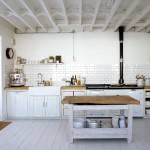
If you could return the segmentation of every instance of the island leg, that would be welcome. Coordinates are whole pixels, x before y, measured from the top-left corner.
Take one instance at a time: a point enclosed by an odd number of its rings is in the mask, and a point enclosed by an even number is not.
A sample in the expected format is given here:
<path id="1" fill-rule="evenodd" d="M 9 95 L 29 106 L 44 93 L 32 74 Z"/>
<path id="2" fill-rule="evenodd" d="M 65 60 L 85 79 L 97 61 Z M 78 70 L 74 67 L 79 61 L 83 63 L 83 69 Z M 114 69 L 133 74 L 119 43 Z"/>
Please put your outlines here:
<path id="1" fill-rule="evenodd" d="M 69 139 L 70 143 L 73 143 L 73 104 L 69 104 L 69 118 L 68 116 L 69 122 Z"/>
<path id="2" fill-rule="evenodd" d="M 133 123 L 132 125 L 133 119 L 133 110 L 132 105 L 128 105 L 128 143 L 131 143 L 132 141 L 132 127 Z"/>

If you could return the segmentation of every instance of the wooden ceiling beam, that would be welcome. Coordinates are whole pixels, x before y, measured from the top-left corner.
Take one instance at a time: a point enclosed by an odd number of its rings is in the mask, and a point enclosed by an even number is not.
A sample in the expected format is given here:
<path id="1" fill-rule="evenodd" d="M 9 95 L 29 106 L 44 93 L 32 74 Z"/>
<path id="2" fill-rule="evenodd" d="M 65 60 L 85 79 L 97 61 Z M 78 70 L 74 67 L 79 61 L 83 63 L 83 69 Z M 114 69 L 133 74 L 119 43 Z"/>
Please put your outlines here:
<path id="1" fill-rule="evenodd" d="M 79 0 L 79 23 L 81 26 L 82 22 L 82 0 Z"/>
<path id="2" fill-rule="evenodd" d="M 150 18 L 148 19 L 147 19 L 143 25 L 143 26 L 135 28 L 135 31 L 138 32 L 142 30 L 144 28 L 150 25 Z"/>
<path id="3" fill-rule="evenodd" d="M 10 4 L 7 4 L 4 0 L 0 0 L 0 2 L 8 8 L 15 16 L 16 17 L 20 20 L 29 28 L 31 28 L 29 29 L 33 32 L 36 32 L 36 28 L 31 25 L 24 20 L 19 13 L 20 12 L 18 12 L 11 7 L 10 8 Z"/>
<path id="4" fill-rule="evenodd" d="M 42 6 L 42 7 L 46 13 L 47 16 L 50 22 L 54 28 L 58 31 L 60 31 L 58 27 L 52 17 L 50 11 L 48 7 L 48 5 L 46 5 L 46 4 L 43 0 L 39 0 L 39 1 Z"/>
<path id="5" fill-rule="evenodd" d="M 66 7 L 64 1 L 65 0 L 60 0 L 62 4 L 62 8 L 64 13 L 65 19 L 65 20 L 68 26 L 68 19 L 66 11 Z"/>
<path id="6" fill-rule="evenodd" d="M 125 11 L 124 16 L 123 16 L 118 20 L 113 29 L 113 31 L 116 31 L 117 28 L 118 30 L 118 28 L 125 20 L 132 12 L 137 6 L 141 1 L 142 0 L 134 0 L 130 5 L 128 9 Z"/>
<path id="7" fill-rule="evenodd" d="M 26 29 L 25 28 L 20 26 L 20 25 L 9 19 L 3 14 L 0 12 L 0 16 L 6 20 L 11 24 L 22 32 L 26 32 Z"/>
<path id="8" fill-rule="evenodd" d="M 101 2 L 101 0 L 97 0 L 96 3 L 96 4 L 93 17 L 92 24 L 90 31 L 94 30 L 93 29 L 93 26 L 95 23 L 98 12 Z"/>
<path id="9" fill-rule="evenodd" d="M 117 10 L 119 6 L 122 1 L 123 0 L 116 0 L 113 5 L 110 11 L 110 15 L 108 16 L 106 20 L 103 28 L 102 31 L 106 31 L 105 30 L 110 22 L 112 18 Z"/>
<path id="10" fill-rule="evenodd" d="M 47 27 L 41 23 L 37 17 L 36 18 L 36 14 L 34 8 L 30 5 L 32 4 L 30 4 L 26 1 L 25 0 L 21 0 L 22 3 L 28 11 L 29 13 L 39 25 L 46 33 L 47 31 Z"/>
<path id="11" fill-rule="evenodd" d="M 139 13 L 141 14 L 137 15 L 133 20 L 132 18 L 132 21 L 127 24 L 125 28 L 125 31 L 129 30 L 130 28 L 134 26 L 137 22 L 149 12 L 150 12 L 150 4 L 149 4 Z"/>

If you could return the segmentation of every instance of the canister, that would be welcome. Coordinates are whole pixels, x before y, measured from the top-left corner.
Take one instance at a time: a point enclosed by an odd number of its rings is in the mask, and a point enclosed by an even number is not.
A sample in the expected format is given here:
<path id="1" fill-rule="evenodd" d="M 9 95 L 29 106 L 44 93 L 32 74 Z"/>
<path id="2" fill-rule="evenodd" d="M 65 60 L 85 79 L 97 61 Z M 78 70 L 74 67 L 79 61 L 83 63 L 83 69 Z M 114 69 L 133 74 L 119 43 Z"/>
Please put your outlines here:
<path id="1" fill-rule="evenodd" d="M 150 86 L 150 78 L 145 78 L 145 86 Z"/>

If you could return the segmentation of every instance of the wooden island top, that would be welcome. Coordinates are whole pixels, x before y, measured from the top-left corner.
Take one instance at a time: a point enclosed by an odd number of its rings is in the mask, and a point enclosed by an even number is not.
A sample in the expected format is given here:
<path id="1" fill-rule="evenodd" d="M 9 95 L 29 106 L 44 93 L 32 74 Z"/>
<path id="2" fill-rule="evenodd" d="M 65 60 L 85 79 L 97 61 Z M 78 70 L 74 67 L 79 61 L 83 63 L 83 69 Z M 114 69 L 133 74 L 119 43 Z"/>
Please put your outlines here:
<path id="1" fill-rule="evenodd" d="M 64 104 L 97 104 L 102 105 L 106 104 L 113 105 L 117 105 L 132 104 L 139 104 L 141 103 L 137 100 L 129 96 L 74 96 L 76 97 L 72 96 L 66 96 L 62 101 L 61 103 Z"/>

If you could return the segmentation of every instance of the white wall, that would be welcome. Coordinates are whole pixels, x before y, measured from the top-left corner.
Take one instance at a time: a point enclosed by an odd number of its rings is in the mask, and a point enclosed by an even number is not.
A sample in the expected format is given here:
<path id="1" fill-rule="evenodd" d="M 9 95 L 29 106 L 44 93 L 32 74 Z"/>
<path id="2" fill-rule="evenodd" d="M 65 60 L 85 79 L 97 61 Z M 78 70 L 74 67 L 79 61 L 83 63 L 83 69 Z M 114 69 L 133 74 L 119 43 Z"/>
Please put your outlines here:
<path id="1" fill-rule="evenodd" d="M 8 85 L 7 84 L 5 81 L 9 82 L 8 81 L 8 72 L 13 68 L 13 64 L 14 60 L 8 60 L 6 57 L 5 51 L 7 47 L 9 47 L 13 48 L 13 46 L 11 42 L 12 37 L 13 39 L 14 33 L 14 28 L 8 23 L 4 20 L 5 19 L 0 18 L 0 36 L 2 40 L 1 42 L 1 46 L 0 51 L 1 49 L 0 63 L 1 61 L 0 70 L 0 75 L 1 73 L 0 78 L 0 120 L 3 120 L 6 116 L 6 103 L 4 91 L 4 87 Z"/>
<path id="2" fill-rule="evenodd" d="M 150 34 L 148 33 L 125 33 L 124 36 L 124 60 L 125 64 L 148 64 L 146 63 L 150 64 Z"/>
<path id="3" fill-rule="evenodd" d="M 58 34 L 19 34 L 15 35 L 16 43 L 15 48 L 17 56 L 23 57 L 29 60 L 41 60 L 51 55 L 61 55 L 64 63 L 73 63 L 73 34 L 71 33 L 62 34 Z M 76 60 L 76 63 L 85 64 L 119 64 L 119 39 L 118 32 L 93 32 L 91 33 L 75 33 L 74 40 L 74 48 Z M 125 64 L 149 64 L 150 56 L 150 34 L 146 33 L 124 33 L 124 60 Z"/>

